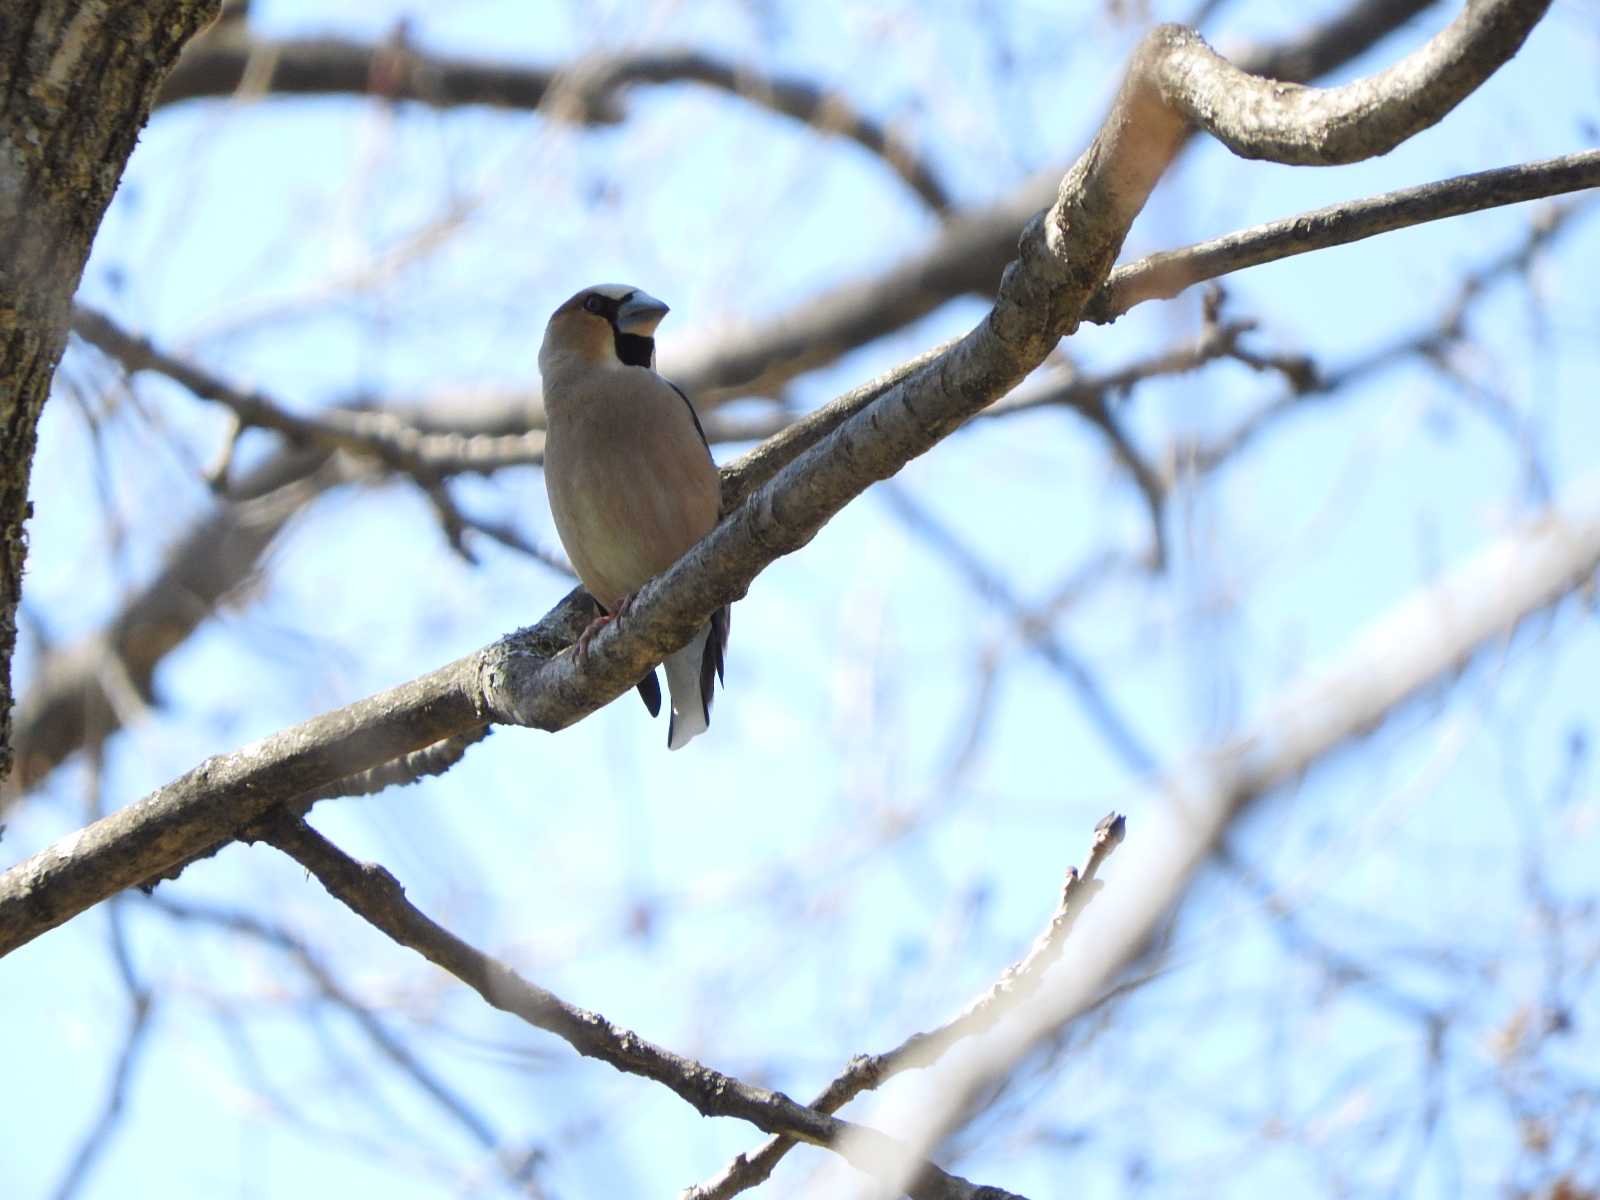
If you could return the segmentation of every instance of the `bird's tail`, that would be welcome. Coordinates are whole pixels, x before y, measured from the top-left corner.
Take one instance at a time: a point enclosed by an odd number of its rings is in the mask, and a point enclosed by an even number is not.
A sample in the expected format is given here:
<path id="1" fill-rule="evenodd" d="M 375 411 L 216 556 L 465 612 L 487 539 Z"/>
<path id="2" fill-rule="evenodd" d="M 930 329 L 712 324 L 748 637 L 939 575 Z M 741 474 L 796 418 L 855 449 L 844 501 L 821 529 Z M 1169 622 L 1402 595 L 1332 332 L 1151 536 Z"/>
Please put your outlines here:
<path id="1" fill-rule="evenodd" d="M 724 608 L 683 648 L 666 659 L 664 665 L 671 702 L 668 746 L 671 751 L 681 748 L 709 727 L 709 716 L 715 682 L 722 676 L 724 655 L 728 633 L 728 610 Z"/>

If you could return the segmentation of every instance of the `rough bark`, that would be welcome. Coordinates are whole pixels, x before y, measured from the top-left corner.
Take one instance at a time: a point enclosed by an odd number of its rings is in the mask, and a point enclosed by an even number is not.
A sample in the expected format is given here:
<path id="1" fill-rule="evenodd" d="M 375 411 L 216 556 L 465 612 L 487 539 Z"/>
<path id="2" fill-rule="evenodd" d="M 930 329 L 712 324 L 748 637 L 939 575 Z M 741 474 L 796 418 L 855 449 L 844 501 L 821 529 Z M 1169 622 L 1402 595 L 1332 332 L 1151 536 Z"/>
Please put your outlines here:
<path id="1" fill-rule="evenodd" d="M 215 16 L 219 0 L 150 0 L 142 4 L 112 4 L 102 0 L 14 0 L 0 8 L 0 221 L 0 779 L 9 773 L 12 759 L 10 666 L 16 638 L 16 615 L 27 548 L 28 491 L 38 422 L 66 337 L 71 303 L 95 234 L 156 95 L 184 43 Z"/>

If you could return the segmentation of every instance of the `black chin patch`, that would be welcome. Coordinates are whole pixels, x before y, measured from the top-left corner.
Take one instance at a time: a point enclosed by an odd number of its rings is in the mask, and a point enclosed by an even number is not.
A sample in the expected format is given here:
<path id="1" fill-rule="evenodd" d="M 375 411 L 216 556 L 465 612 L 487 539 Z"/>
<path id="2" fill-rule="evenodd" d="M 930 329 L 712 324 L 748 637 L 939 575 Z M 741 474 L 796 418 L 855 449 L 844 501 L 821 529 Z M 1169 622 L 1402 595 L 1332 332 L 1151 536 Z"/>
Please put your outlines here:
<path id="1" fill-rule="evenodd" d="M 614 328 L 615 351 L 620 361 L 626 365 L 648 368 L 653 366 L 654 342 L 652 337 L 626 333 Z"/>

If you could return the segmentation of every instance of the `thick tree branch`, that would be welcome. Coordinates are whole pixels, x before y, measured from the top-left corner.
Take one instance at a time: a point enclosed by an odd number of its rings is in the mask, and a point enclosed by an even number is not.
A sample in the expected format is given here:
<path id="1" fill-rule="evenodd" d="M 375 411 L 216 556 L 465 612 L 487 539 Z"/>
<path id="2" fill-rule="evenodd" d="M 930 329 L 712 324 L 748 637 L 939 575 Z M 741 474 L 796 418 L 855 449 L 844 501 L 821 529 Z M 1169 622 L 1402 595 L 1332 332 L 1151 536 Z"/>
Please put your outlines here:
<path id="1" fill-rule="evenodd" d="M 851 1145 L 851 1164 L 872 1175 L 899 1174 L 908 1180 L 904 1191 L 919 1200 L 1004 1200 L 1012 1194 L 993 1188 L 978 1188 L 927 1163 L 912 1164 L 888 1136 L 800 1105 L 783 1094 L 747 1084 L 656 1045 L 590 1011 L 574 1007 L 442 928 L 409 902 L 399 882 L 381 866 L 356 861 L 297 818 L 282 813 L 261 825 L 258 835 L 304 866 L 331 894 L 372 926 L 472 987 L 488 1004 L 562 1038 L 578 1053 L 664 1085 L 705 1116 L 731 1117 L 747 1121 L 764 1131 L 823 1146 Z"/>
<path id="2" fill-rule="evenodd" d="M 1019 246 L 1020 258 L 1006 269 L 994 308 L 971 332 L 916 370 L 893 381 L 873 400 L 759 486 L 681 561 L 639 590 L 628 619 L 600 629 L 581 664 L 553 635 L 573 635 L 564 604 L 531 631 L 524 631 L 412 682 L 206 763 L 136 804 L 44 850 L 0 877 L 0 954 L 118 890 L 144 881 L 227 837 L 281 801 L 490 721 L 554 730 L 564 727 L 632 687 L 648 668 L 687 642 L 712 611 L 741 597 L 768 563 L 803 546 L 851 499 L 929 449 L 1021 381 L 1079 322 L 1087 304 L 1106 278 L 1124 235 L 1180 141 L 1182 122 L 1161 103 L 1162 54 L 1173 42 L 1184 55 L 1192 44 L 1163 27 L 1144 41 L 1099 136 L 1063 180 L 1057 202 L 1044 218 L 1030 223 Z M 1477 5 L 1434 40 L 1458 47 L 1463 23 L 1507 57 L 1521 44 L 1481 10 L 1541 7 L 1517 0 Z M 1455 74 L 1452 61 L 1419 51 L 1432 70 L 1402 75 L 1416 105 L 1428 109 L 1430 78 L 1448 91 Z M 1387 107 L 1376 111 L 1380 125 L 1391 118 Z"/>
<path id="3" fill-rule="evenodd" d="M 775 392 L 791 379 L 923 317 L 950 300 L 968 294 L 991 296 L 1027 222 L 1055 200 L 1063 168 L 1055 167 L 1031 177 L 1002 199 L 981 210 L 961 213 L 946 224 L 933 244 L 871 279 L 847 283 L 699 351 L 664 355 L 662 368 L 703 403 L 713 406 L 719 398 L 735 394 Z M 1432 5 L 1436 0 L 1363 0 L 1285 43 L 1242 55 L 1237 64 L 1241 71 L 1280 81 L 1304 83 L 1350 62 Z"/>
<path id="4" fill-rule="evenodd" d="M 1145 77 L 1168 113 L 1215 137 L 1239 157 L 1302 165 L 1331 165 L 1354 162 L 1381 155 L 1440 120 L 1513 55 L 1549 7 L 1548 0 L 1467 0 L 1465 11 L 1435 37 L 1396 64 L 1376 74 L 1339 87 L 1320 90 L 1255 76 L 1218 56 L 1195 32 L 1171 25 L 1158 32 L 1166 44 L 1150 56 Z"/>

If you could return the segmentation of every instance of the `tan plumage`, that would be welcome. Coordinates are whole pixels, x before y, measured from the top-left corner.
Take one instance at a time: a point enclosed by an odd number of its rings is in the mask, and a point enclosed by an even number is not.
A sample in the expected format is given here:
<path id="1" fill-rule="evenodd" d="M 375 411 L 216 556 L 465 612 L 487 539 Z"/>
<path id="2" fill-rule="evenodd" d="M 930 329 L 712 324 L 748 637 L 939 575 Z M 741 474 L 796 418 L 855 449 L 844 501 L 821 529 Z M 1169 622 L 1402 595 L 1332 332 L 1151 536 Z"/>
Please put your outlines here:
<path id="1" fill-rule="evenodd" d="M 585 288 L 559 307 L 549 320 L 539 357 L 547 419 L 544 476 L 557 532 L 584 586 L 612 617 L 644 582 L 668 568 L 715 525 L 720 511 L 720 478 L 688 398 L 654 371 L 654 331 L 668 307 L 638 289 L 615 284 Z M 672 710 L 668 746 L 675 750 L 707 728 L 714 679 L 721 676 L 729 613 L 724 607 L 687 646 L 665 660 Z M 653 672 L 639 686 L 653 714 L 660 700 Z"/>

